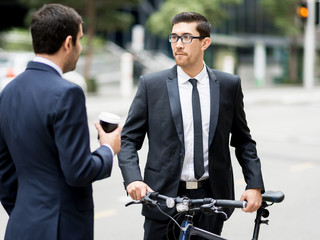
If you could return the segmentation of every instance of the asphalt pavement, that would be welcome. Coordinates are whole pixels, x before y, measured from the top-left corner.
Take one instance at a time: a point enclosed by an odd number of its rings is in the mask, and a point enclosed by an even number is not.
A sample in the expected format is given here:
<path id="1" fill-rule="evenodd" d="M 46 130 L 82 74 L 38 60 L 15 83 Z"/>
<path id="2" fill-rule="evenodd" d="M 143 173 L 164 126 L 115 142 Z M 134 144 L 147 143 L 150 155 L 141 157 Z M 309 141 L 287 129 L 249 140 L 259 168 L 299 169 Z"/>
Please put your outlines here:
<path id="1" fill-rule="evenodd" d="M 318 201 L 320 194 L 320 160 L 319 156 L 320 140 L 320 88 L 316 87 L 311 90 L 306 90 L 301 87 L 293 87 L 274 86 L 263 88 L 244 88 L 244 99 L 248 122 L 253 136 L 257 143 L 258 152 L 261 159 L 265 183 L 267 190 L 282 190 L 286 196 L 284 202 L 270 207 L 269 225 L 262 225 L 260 239 L 289 239 L 293 240 L 310 239 L 319 239 L 320 235 L 319 222 L 320 207 Z M 143 218 L 140 214 L 141 207 L 137 205 L 127 208 L 123 205 L 131 199 L 126 196 L 123 186 L 121 174 L 115 157 L 113 172 L 110 178 L 94 183 L 95 219 L 95 240 L 118 240 L 129 239 L 138 240 L 143 238 Z M 103 85 L 96 94 L 87 94 L 87 110 L 92 150 L 98 147 L 97 134 L 93 124 L 97 120 L 100 111 L 108 111 L 113 112 L 121 116 L 123 125 L 135 91 L 126 96 L 122 96 L 117 82 Z M 222 235 L 228 239 L 251 239 L 254 221 L 254 214 L 247 214 L 237 209 L 234 214 L 226 224 Z M 239 198 L 244 189 L 245 184 L 241 176 L 241 170 L 233 156 L 236 187 L 236 198 Z M 0 239 L 3 238 L 7 217 L 4 211 L 0 208 Z M 143 167 L 147 149 L 147 143 L 140 152 L 140 159 Z"/>

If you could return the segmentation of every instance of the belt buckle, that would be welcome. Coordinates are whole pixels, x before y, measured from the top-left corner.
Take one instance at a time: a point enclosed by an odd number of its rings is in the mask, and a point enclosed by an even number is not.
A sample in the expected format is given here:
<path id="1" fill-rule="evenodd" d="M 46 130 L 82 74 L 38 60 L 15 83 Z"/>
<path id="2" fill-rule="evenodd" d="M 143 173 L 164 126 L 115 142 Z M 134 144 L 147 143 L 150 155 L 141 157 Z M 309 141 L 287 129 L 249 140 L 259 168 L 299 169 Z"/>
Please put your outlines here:
<path id="1" fill-rule="evenodd" d="M 196 181 L 194 182 L 186 182 L 186 189 L 198 189 L 198 182 Z"/>

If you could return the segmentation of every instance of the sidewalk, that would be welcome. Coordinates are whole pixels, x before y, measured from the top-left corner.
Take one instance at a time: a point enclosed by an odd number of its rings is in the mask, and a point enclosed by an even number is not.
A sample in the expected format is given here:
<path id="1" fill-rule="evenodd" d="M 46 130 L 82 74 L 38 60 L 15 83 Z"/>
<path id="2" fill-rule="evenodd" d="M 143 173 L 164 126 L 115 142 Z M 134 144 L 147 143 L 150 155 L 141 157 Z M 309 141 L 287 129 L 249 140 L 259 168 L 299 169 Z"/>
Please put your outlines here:
<path id="1" fill-rule="evenodd" d="M 310 90 L 307 90 L 300 86 L 276 86 L 272 87 L 262 88 L 257 88 L 243 89 L 245 102 L 248 104 L 299 104 L 316 103 L 320 103 L 320 87 L 318 86 Z"/>
<path id="2" fill-rule="evenodd" d="M 255 88 L 243 88 L 244 99 L 245 105 L 254 104 L 303 104 L 320 103 L 320 86 L 314 87 L 313 89 L 309 90 L 304 89 L 302 86 L 273 86 L 275 87 Z M 131 96 L 123 97 L 120 91 L 119 84 L 115 83 L 111 84 L 105 84 L 99 89 L 98 93 L 92 94 L 87 94 L 87 102 L 91 105 L 94 101 L 97 105 L 98 101 L 102 110 L 109 111 L 113 111 L 118 114 L 123 116 L 127 114 L 132 100 L 135 94 L 136 90 L 136 85 L 132 92 Z M 94 108 L 96 108 L 99 106 L 95 105 Z"/>

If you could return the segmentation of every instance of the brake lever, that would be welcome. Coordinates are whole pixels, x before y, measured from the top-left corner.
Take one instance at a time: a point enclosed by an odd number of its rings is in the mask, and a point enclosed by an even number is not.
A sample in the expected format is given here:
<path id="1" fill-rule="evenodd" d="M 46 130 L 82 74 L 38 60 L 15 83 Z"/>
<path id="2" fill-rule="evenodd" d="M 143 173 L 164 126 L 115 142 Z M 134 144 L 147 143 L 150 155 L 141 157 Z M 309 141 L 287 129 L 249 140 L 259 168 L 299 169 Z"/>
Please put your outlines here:
<path id="1" fill-rule="evenodd" d="M 213 211 L 217 214 L 221 215 L 223 220 L 226 221 L 228 218 L 227 214 L 220 208 L 214 207 Z"/>
<path id="2" fill-rule="evenodd" d="M 203 213 L 207 215 L 212 215 L 215 211 L 216 213 L 217 208 L 215 207 L 213 203 L 209 203 L 211 204 L 207 204 L 201 205 L 201 207 L 200 208 Z"/>
<path id="3" fill-rule="evenodd" d="M 138 201 L 134 200 L 132 201 L 131 201 L 125 204 L 126 208 L 127 207 L 134 204 L 141 204 L 141 201 Z"/>
<path id="4" fill-rule="evenodd" d="M 141 203 L 148 206 L 152 206 L 153 207 L 157 205 L 157 201 L 152 199 L 147 195 L 139 201 L 141 202 Z"/>
<path id="5" fill-rule="evenodd" d="M 147 196 L 146 196 L 140 200 L 134 200 L 127 203 L 124 205 L 127 207 L 134 204 L 142 204 L 146 205 L 150 207 L 150 206 L 155 207 L 153 206 L 157 205 L 157 201 L 153 200 Z"/>
<path id="6" fill-rule="evenodd" d="M 127 207 L 134 204 L 143 204 L 149 206 L 147 207 L 152 207 L 156 206 L 158 202 L 157 201 L 150 198 L 151 193 L 147 193 L 146 196 L 139 200 L 135 200 L 128 202 L 130 203 L 125 204 L 126 208 Z"/>

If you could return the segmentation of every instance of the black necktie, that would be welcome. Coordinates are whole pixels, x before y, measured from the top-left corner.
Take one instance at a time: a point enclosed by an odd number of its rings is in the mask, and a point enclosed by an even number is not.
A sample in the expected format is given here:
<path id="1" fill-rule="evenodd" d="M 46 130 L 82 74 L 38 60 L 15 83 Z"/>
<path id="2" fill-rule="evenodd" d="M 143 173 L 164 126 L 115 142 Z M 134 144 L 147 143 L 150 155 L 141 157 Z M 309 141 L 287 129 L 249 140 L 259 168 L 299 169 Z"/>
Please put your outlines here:
<path id="1" fill-rule="evenodd" d="M 203 147 L 202 128 L 202 126 L 201 111 L 199 93 L 197 87 L 197 80 L 195 79 L 190 79 L 189 82 L 193 85 L 192 96 L 193 119 L 194 129 L 194 168 L 195 178 L 199 180 L 204 173 Z"/>

